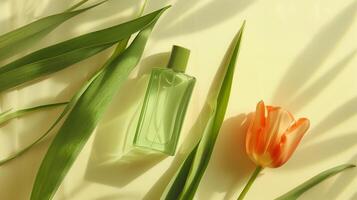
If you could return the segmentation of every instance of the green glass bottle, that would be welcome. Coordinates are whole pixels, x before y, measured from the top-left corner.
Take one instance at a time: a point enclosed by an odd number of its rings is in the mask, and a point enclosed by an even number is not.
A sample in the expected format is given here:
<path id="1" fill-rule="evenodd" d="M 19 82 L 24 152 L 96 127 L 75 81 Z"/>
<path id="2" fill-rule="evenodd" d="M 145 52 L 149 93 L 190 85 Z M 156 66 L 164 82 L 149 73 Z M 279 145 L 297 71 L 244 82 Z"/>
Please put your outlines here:
<path id="1" fill-rule="evenodd" d="M 186 68 L 190 52 L 188 49 L 177 46 L 173 46 L 171 56 L 168 64 L 168 68 L 155 68 L 152 70 L 148 86 L 142 108 L 134 140 L 134 146 L 147 148 L 165 153 L 169 155 L 174 155 L 179 138 L 180 132 L 195 83 L 196 79 L 184 73 Z"/>

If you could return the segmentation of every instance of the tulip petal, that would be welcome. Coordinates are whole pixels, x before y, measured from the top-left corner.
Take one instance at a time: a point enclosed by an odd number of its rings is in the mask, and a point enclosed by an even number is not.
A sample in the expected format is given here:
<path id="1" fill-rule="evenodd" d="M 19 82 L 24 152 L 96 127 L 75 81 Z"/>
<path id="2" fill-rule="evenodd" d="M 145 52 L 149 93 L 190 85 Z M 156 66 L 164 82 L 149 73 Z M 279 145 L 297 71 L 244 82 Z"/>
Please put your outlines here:
<path id="1" fill-rule="evenodd" d="M 257 104 L 256 109 L 254 121 L 253 127 L 252 127 L 254 131 L 258 131 L 260 129 L 265 126 L 265 105 L 263 101 L 261 101 Z"/>
<path id="2" fill-rule="evenodd" d="M 261 101 L 257 104 L 256 108 L 256 112 L 252 114 L 252 116 L 250 120 L 250 124 L 248 130 L 248 132 L 246 136 L 246 150 L 248 154 L 254 153 L 253 152 L 253 150 L 257 144 L 257 140 L 261 137 L 261 132 L 263 131 L 265 124 L 265 106 L 263 101 Z"/>
<path id="3" fill-rule="evenodd" d="M 267 121 L 268 121 L 266 129 L 267 140 L 265 142 L 265 151 L 272 151 L 275 146 L 280 143 L 281 138 L 283 134 L 287 131 L 294 121 L 294 119 L 291 114 L 287 111 L 279 107 L 269 107 L 268 110 L 268 116 Z"/>
<path id="4" fill-rule="evenodd" d="M 309 120 L 305 118 L 301 118 L 288 129 L 281 139 L 281 143 L 283 147 L 282 153 L 280 159 L 276 160 L 277 161 L 273 163 L 274 167 L 278 167 L 284 164 L 291 156 L 296 149 L 302 138 L 309 128 L 310 124 Z"/>

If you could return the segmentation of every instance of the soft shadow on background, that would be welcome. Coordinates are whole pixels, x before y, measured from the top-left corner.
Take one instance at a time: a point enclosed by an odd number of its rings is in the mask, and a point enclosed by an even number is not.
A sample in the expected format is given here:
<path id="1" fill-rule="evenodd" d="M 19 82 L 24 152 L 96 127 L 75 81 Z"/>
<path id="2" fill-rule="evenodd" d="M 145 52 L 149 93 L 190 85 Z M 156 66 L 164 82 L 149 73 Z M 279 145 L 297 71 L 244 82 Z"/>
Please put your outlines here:
<path id="1" fill-rule="evenodd" d="M 332 53 L 339 43 L 354 21 L 357 13 L 357 3 L 356 1 L 347 6 L 325 25 L 321 29 L 311 40 L 309 44 L 305 47 L 289 67 L 286 73 L 280 83 L 273 97 L 273 104 L 282 105 L 290 109 L 293 113 L 298 112 L 319 96 L 320 93 L 325 90 L 337 79 L 339 74 L 345 70 L 351 60 L 355 58 L 356 54 L 356 49 L 346 54 L 315 81 L 310 84 L 303 90 L 300 89 L 310 80 L 316 71 L 323 66 L 325 61 Z M 356 132 L 342 133 L 335 137 L 317 142 L 316 141 L 320 135 L 326 134 L 331 130 L 357 114 L 357 97 L 354 97 L 343 104 L 338 106 L 331 112 L 325 114 L 325 118 L 318 122 L 313 122 L 312 127 L 304 138 L 303 143 L 298 148 L 296 154 L 283 169 L 288 170 L 301 169 L 305 167 L 317 164 L 334 156 L 342 153 L 356 146 L 357 139 Z M 322 108 L 316 107 L 317 109 L 326 110 Z"/>
<path id="2" fill-rule="evenodd" d="M 349 170 L 344 173 L 340 174 L 338 178 L 333 182 L 325 196 L 325 199 L 329 198 L 332 199 L 338 199 L 339 195 L 357 178 L 357 170 Z M 357 154 L 356 154 L 347 162 L 350 163 L 357 163 Z M 355 195 L 349 200 L 353 200 L 357 199 L 357 196 Z"/>
<path id="3" fill-rule="evenodd" d="M 273 96 L 273 102 L 278 105 L 290 105 L 289 103 L 294 96 L 301 88 L 315 73 L 320 68 L 321 68 L 325 61 L 332 53 L 352 24 L 357 13 L 357 1 L 354 2 L 341 11 L 335 17 L 322 27 L 320 31 L 316 34 L 291 64 L 280 82 L 279 86 Z"/>
<path id="4" fill-rule="evenodd" d="M 193 0 L 188 1 L 182 0 L 177 0 L 169 12 L 168 12 L 160 19 L 161 23 L 168 25 L 161 27 L 160 31 L 153 37 L 162 38 L 170 38 L 176 36 L 180 36 L 188 34 L 192 34 L 199 31 L 214 27 L 225 21 L 238 15 L 244 10 L 257 1 L 258 0 L 211 0 L 207 1 Z M 149 3 L 149 7 L 159 8 L 161 6 L 158 1 L 152 1 Z M 219 9 L 224 7 L 224 13 L 222 9 Z M 205 4 L 201 5 L 203 1 Z M 224 6 L 229 5 L 231 6 Z"/>
<path id="5" fill-rule="evenodd" d="M 329 200 L 339 200 L 343 198 L 339 197 L 341 193 L 343 193 L 346 188 L 354 181 L 357 176 L 357 171 L 353 168 L 345 171 L 337 176 L 329 178 L 325 181 L 321 183 L 317 186 L 312 188 L 301 196 L 301 199 L 304 200 L 320 199 Z M 351 159 L 346 162 L 348 163 L 356 163 L 357 161 L 357 154 L 355 154 Z M 356 199 L 351 196 L 351 198 L 344 198 L 344 199 L 349 200 L 354 200 Z M 310 178 L 311 177 L 306 177 L 306 179 Z M 325 170 L 324 168 L 320 171 Z"/>

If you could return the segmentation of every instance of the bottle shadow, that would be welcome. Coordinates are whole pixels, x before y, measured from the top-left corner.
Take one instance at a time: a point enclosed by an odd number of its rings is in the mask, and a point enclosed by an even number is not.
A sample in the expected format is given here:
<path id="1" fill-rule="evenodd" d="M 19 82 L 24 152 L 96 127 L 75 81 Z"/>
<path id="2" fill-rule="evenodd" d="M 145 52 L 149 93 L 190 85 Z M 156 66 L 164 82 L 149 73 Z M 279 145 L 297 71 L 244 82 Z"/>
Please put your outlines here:
<path id="1" fill-rule="evenodd" d="M 154 151 L 150 151 L 147 149 L 135 148 L 132 144 L 136 129 L 144 97 L 148 82 L 149 74 L 146 74 L 154 67 L 158 67 L 165 66 L 170 53 L 163 53 L 151 56 L 143 60 L 141 65 L 146 67 L 140 69 L 136 77 L 127 81 L 122 87 L 117 95 L 113 100 L 109 108 L 102 121 L 97 128 L 86 172 L 86 179 L 95 182 L 117 187 L 122 187 L 128 184 L 136 178 L 166 158 L 165 154 Z"/>

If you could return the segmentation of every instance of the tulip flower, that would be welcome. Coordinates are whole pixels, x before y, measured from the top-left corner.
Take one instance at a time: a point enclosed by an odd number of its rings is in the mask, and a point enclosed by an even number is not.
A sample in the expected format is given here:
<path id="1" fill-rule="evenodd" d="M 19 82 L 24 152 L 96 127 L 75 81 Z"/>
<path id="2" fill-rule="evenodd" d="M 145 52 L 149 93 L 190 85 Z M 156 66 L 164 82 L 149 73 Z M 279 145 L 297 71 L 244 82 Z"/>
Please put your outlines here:
<path id="1" fill-rule="evenodd" d="M 310 124 L 308 119 L 302 118 L 295 120 L 292 114 L 288 111 L 280 107 L 269 106 L 265 106 L 263 101 L 260 101 L 257 105 L 255 114 L 253 113 L 246 135 L 246 151 L 251 160 L 257 165 L 257 167 L 238 199 L 239 200 L 243 199 L 245 195 L 261 170 L 267 167 L 272 168 L 276 168 L 281 166 L 288 161 L 291 156 L 296 149 L 302 138 L 308 129 Z"/>

